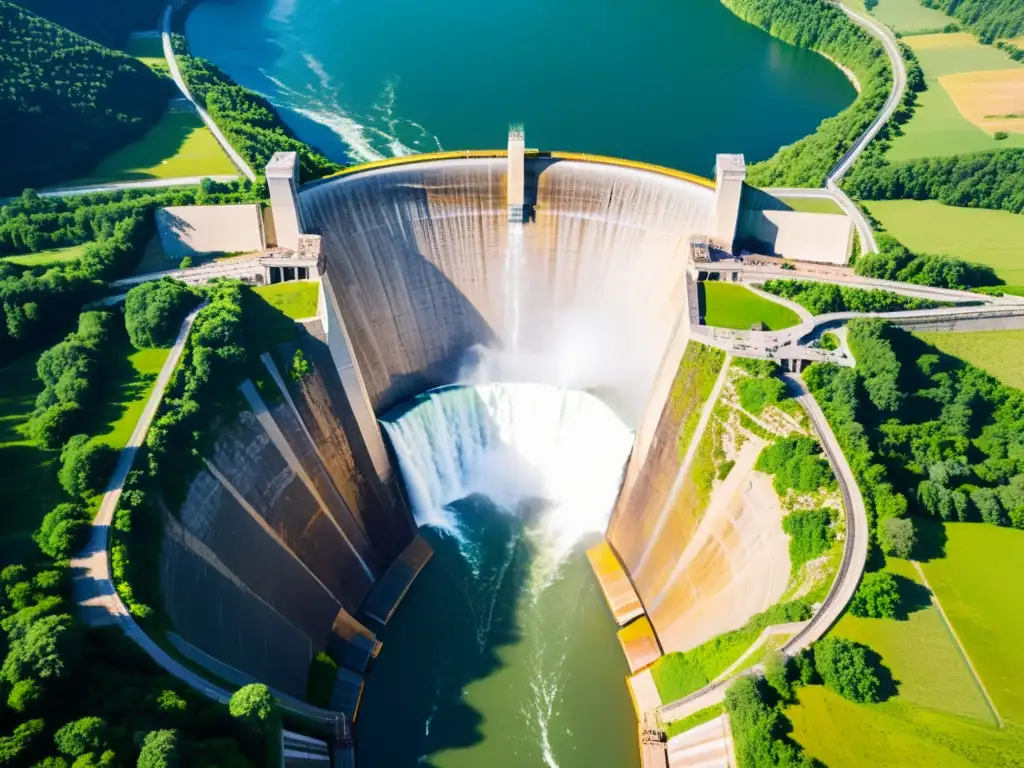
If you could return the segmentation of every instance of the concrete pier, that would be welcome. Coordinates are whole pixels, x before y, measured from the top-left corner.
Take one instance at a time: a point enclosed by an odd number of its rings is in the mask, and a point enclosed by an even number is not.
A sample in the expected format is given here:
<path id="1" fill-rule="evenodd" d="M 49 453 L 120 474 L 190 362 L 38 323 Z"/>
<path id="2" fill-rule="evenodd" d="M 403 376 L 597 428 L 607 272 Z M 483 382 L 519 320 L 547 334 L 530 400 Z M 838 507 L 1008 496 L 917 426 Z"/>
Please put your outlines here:
<path id="1" fill-rule="evenodd" d="M 621 563 L 609 543 L 606 539 L 586 552 L 599 584 L 615 620 L 622 627 L 634 619 L 643 615 L 643 607 Z"/>
<path id="2" fill-rule="evenodd" d="M 377 583 L 364 604 L 363 611 L 368 617 L 384 625 L 388 622 L 415 579 L 433 555 L 433 550 L 427 541 L 418 534 L 388 569 Z"/>
<path id="3" fill-rule="evenodd" d="M 507 202 L 509 223 L 522 223 L 524 218 L 525 184 L 524 158 L 525 152 L 525 134 L 522 128 L 514 128 L 509 131 L 508 142 Z"/>
<path id="4" fill-rule="evenodd" d="M 735 241 L 739 219 L 743 188 L 746 175 L 746 168 L 744 156 L 740 154 L 718 154 L 716 158 L 716 189 L 714 213 L 710 232 L 713 242 L 720 247 L 731 252 Z"/>
<path id="5" fill-rule="evenodd" d="M 662 656 L 661 650 L 649 619 L 645 616 L 641 616 L 616 634 L 629 664 L 631 673 L 635 673 L 649 666 Z"/>
<path id="6" fill-rule="evenodd" d="M 271 202 L 272 213 L 277 246 L 297 251 L 299 246 L 299 236 L 303 231 L 299 210 L 297 190 L 299 166 L 297 154 L 293 152 L 278 152 L 273 155 L 265 170 Z"/>

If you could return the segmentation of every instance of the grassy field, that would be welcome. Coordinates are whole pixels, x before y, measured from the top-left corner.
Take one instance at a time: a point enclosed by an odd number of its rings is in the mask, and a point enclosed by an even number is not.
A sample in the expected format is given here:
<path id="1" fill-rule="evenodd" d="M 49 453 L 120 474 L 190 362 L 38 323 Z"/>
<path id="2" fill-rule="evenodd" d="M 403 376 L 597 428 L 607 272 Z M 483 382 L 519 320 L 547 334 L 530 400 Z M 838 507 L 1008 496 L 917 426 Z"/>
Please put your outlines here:
<path id="1" fill-rule="evenodd" d="M 759 296 L 742 285 L 713 281 L 698 283 L 700 302 L 706 325 L 739 330 L 749 330 L 755 323 L 763 323 L 768 330 L 779 330 L 799 324 L 800 318 L 787 307 Z"/>
<path id="2" fill-rule="evenodd" d="M 152 37 L 134 37 L 129 39 L 124 49 L 127 54 L 138 59 L 151 68 L 164 73 L 169 72 L 166 59 L 164 55 L 161 36 Z"/>
<path id="3" fill-rule="evenodd" d="M 269 304 L 284 313 L 288 317 L 292 319 L 303 319 L 315 316 L 317 312 L 318 286 L 317 281 L 294 281 L 258 287 L 253 290 Z"/>
<path id="4" fill-rule="evenodd" d="M 988 331 L 964 333 L 954 332 L 933 332 L 916 334 L 922 339 L 945 353 L 964 360 L 998 378 L 1007 385 L 1024 390 L 1024 330 L 1008 330 L 1006 331 Z"/>
<path id="5" fill-rule="evenodd" d="M 1024 240 L 1024 216 L 1004 211 L 946 206 L 935 201 L 894 200 L 865 202 L 864 207 L 895 237 L 913 251 L 945 254 L 993 267 L 998 275 L 1010 286 L 1024 286 L 1024 255 L 1020 245 Z"/>
<path id="6" fill-rule="evenodd" d="M 818 213 L 843 214 L 844 212 L 840 206 L 831 198 L 781 197 L 777 198 L 796 211 Z"/>
<path id="7" fill-rule="evenodd" d="M 844 615 L 834 632 L 870 646 L 894 676 L 897 694 L 876 705 L 856 705 L 819 685 L 800 689 L 798 704 L 786 709 L 794 727 L 793 735 L 811 755 L 824 761 L 830 768 L 847 768 L 928 765 L 940 768 L 1023 765 L 1024 729 L 1012 724 L 1000 730 L 938 610 L 930 603 L 930 595 L 910 562 L 891 559 L 885 567 L 899 579 L 903 615 L 897 619 L 865 619 Z M 978 560 L 977 547 L 962 552 L 947 545 L 947 558 L 933 561 L 926 567 L 955 561 L 961 569 L 973 570 Z M 1021 621 L 1017 620 L 1000 630 L 1010 647 L 1019 634 Z M 1015 573 L 1003 572 L 1001 583 L 1012 593 Z M 975 528 L 988 528 L 997 534 L 1006 530 L 979 524 Z M 977 609 L 984 601 L 971 602 Z"/>
<path id="8" fill-rule="evenodd" d="M 1024 132 L 1024 68 L 1019 67 L 1012 69 L 990 70 L 951 74 L 940 78 L 940 83 L 954 101 L 960 113 L 974 125 L 991 134 L 1001 131 L 1006 132 Z"/>
<path id="9" fill-rule="evenodd" d="M 869 13 L 896 32 L 906 35 L 923 32 L 938 31 L 942 29 L 953 20 L 940 11 L 928 8 L 922 5 L 919 0 L 879 0 L 877 6 Z"/>
<path id="10" fill-rule="evenodd" d="M 802 687 L 798 693 L 798 704 L 787 708 L 786 713 L 793 725 L 792 737 L 802 745 L 808 754 L 823 761 L 829 768 L 905 768 L 909 766 L 928 766 L 932 768 L 966 768 L 981 766 L 988 768 L 1004 768 L 1024 765 L 1024 730 L 1014 727 L 1001 730 L 973 720 L 900 703 L 898 698 L 875 705 L 857 705 L 821 685 Z"/>
<path id="11" fill-rule="evenodd" d="M 887 154 L 891 162 L 926 156 L 948 156 L 963 153 L 1024 146 L 1024 134 L 1012 134 L 1005 140 L 997 140 L 963 116 L 938 79 L 943 76 L 966 72 L 1013 69 L 1024 66 L 1011 60 L 1006 54 L 992 46 L 983 45 L 968 33 L 909 36 L 904 38 L 917 55 L 929 88 L 918 95 L 918 105 L 912 118 L 904 127 L 904 134 L 893 140 Z"/>
<path id="12" fill-rule="evenodd" d="M 1020 588 L 1024 581 L 1024 531 L 977 523 L 953 523 L 945 525 L 945 557 L 933 559 L 921 564 L 926 576 L 965 647 L 1004 720 L 1024 729 L 1024 654 L 1020 643 L 1024 633 L 1024 599 Z"/>
<path id="13" fill-rule="evenodd" d="M 34 551 L 30 536 L 46 513 L 68 497 L 58 485 L 59 451 L 48 451 L 37 445 L 27 434 L 27 425 L 34 408 L 35 399 L 41 388 L 35 370 L 38 355 L 26 355 L 0 369 L 0 469 L 0 563 L 19 558 Z M 124 339 L 110 353 L 105 370 L 107 377 L 103 403 L 89 412 L 87 423 L 82 425 L 83 431 L 119 450 L 127 443 L 169 350 L 136 350 Z"/>
<path id="14" fill-rule="evenodd" d="M 82 255 L 89 244 L 84 244 L 63 248 L 52 249 L 30 254 L 2 257 L 4 262 L 33 267 L 46 266 L 76 259 Z"/>
<path id="15" fill-rule="evenodd" d="M 138 142 L 127 146 L 104 159 L 89 175 L 72 181 L 68 185 L 83 185 L 147 179 L 226 175 L 234 175 L 238 172 L 198 116 L 193 111 L 167 111 L 156 125 Z"/>

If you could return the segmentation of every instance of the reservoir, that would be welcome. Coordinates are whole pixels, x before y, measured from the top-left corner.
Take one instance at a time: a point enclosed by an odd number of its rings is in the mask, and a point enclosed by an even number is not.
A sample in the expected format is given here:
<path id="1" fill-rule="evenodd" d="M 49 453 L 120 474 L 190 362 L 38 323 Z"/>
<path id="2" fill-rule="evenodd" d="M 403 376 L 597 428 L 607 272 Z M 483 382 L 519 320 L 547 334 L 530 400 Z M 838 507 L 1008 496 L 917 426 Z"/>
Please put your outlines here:
<path id="1" fill-rule="evenodd" d="M 717 152 L 743 152 L 749 162 L 765 159 L 783 145 L 794 142 L 852 102 L 856 93 L 843 74 L 821 55 L 787 45 L 737 18 L 716 0 L 523 0 L 515 4 L 448 0 L 206 0 L 192 11 L 185 26 L 192 53 L 211 60 L 239 83 L 267 96 L 298 135 L 340 162 L 367 161 L 409 152 L 503 147 L 508 123 L 524 123 L 529 146 L 625 157 L 710 175 Z"/>

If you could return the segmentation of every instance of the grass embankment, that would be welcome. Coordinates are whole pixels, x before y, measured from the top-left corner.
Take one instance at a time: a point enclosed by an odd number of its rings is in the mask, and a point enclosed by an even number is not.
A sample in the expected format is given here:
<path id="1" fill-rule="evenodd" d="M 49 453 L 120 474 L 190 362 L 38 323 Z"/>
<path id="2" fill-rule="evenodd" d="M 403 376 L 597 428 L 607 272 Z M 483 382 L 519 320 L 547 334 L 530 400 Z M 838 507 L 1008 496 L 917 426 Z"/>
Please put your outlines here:
<path id="1" fill-rule="evenodd" d="M 91 244 L 86 243 L 80 245 L 46 250 L 35 253 L 3 257 L 3 262 L 29 267 L 43 267 L 64 262 L 76 260 L 81 257 Z"/>
<path id="2" fill-rule="evenodd" d="M 44 515 L 56 505 L 69 499 L 58 483 L 59 451 L 44 450 L 26 432 L 41 385 L 36 375 L 37 355 L 27 355 L 0 369 L 0 478 L 0 562 L 6 562 L 33 551 L 31 537 Z M 116 449 L 122 449 L 129 439 L 168 353 L 165 349 L 136 351 L 124 338 L 104 357 L 108 361 L 103 405 L 90 413 L 82 431 Z"/>
<path id="3" fill-rule="evenodd" d="M 191 109 L 182 111 L 167 110 L 154 127 L 139 141 L 129 145 L 107 157 L 88 175 L 70 182 L 65 186 L 79 186 L 137 180 L 204 176 L 237 175 L 237 170 L 198 116 Z"/>
<path id="4" fill-rule="evenodd" d="M 960 332 L 936 332 L 915 334 L 924 341 L 945 353 L 963 360 L 985 371 L 1008 385 L 1024 390 L 1024 330 L 1008 330 L 1006 331 L 988 331 L 964 333 Z"/>
<path id="5" fill-rule="evenodd" d="M 971 262 L 991 266 L 1008 286 L 1024 286 L 1024 260 L 1021 256 L 1021 244 L 1024 240 L 1024 216 L 1005 211 L 948 206 L 936 201 L 892 200 L 865 202 L 864 207 L 888 232 L 914 252 L 947 254 Z"/>
<path id="6" fill-rule="evenodd" d="M 869 13 L 884 24 L 894 31 L 903 35 L 910 35 L 931 32 L 939 32 L 954 20 L 941 11 L 926 7 L 918 0 L 878 0 L 877 4 Z"/>
<path id="7" fill-rule="evenodd" d="M 870 646 L 892 672 L 897 692 L 881 704 L 856 705 L 817 685 L 800 689 L 798 704 L 786 710 L 794 726 L 793 735 L 811 755 L 824 761 L 831 768 L 853 768 L 867 765 L 878 766 L 933 765 L 941 768 L 967 766 L 1021 766 L 1024 749 L 1024 696 L 1018 684 L 1024 673 L 1018 639 L 1024 631 L 1023 602 L 1016 587 L 1024 576 L 1024 532 L 980 523 L 929 524 L 927 528 L 935 555 L 921 566 L 1006 725 L 1000 730 L 966 662 L 912 563 L 891 558 L 886 567 L 900 581 L 901 615 L 896 619 L 870 619 L 845 616 L 833 631 Z"/>
<path id="8" fill-rule="evenodd" d="M 842 209 L 832 198 L 802 197 L 787 197 L 779 196 L 778 199 L 794 211 L 814 213 L 845 214 Z"/>
<path id="9" fill-rule="evenodd" d="M 971 72 L 1020 69 L 1024 73 L 1024 64 L 1017 63 L 995 47 L 983 45 L 968 33 L 905 36 L 904 41 L 914 50 L 924 74 L 928 89 L 918 94 L 918 103 L 912 118 L 905 124 L 903 135 L 893 138 L 886 158 L 894 162 L 923 157 L 942 157 L 972 152 L 1024 146 L 1024 133 L 1010 133 L 1007 139 L 996 140 L 992 134 L 972 123 L 961 113 L 952 97 L 939 79 L 947 76 Z M 1006 114 L 1015 111 L 1007 105 Z"/>
<path id="10" fill-rule="evenodd" d="M 685 718 L 667 723 L 665 728 L 668 738 L 671 738 L 686 731 L 708 722 L 724 714 L 724 705 L 718 704 L 701 710 Z"/>
<path id="11" fill-rule="evenodd" d="M 318 291 L 319 283 L 315 281 L 295 281 L 284 283 L 279 283 L 255 288 L 254 292 L 261 297 L 272 307 L 278 310 L 291 319 L 296 320 L 314 317 L 317 313 Z"/>
<path id="12" fill-rule="evenodd" d="M 698 284 L 699 300 L 705 325 L 738 330 L 747 330 L 759 323 L 763 323 L 767 330 L 775 331 L 798 325 L 801 319 L 789 308 L 756 294 L 743 285 L 714 281 L 705 281 Z"/>

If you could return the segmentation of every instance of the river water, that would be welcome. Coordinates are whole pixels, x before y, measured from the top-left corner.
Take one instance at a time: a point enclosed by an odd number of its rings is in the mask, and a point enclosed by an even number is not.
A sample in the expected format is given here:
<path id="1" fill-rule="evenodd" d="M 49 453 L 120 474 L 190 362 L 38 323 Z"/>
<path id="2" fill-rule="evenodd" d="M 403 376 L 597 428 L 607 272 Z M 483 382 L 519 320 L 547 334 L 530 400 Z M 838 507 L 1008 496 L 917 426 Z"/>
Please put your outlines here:
<path id="1" fill-rule="evenodd" d="M 753 162 L 811 132 L 821 120 L 842 110 L 856 95 L 843 74 L 822 56 L 784 44 L 738 19 L 716 0 L 526 0 L 514 3 L 455 0 L 205 0 L 188 17 L 186 29 L 192 53 L 210 59 L 241 84 L 267 95 L 299 135 L 335 159 L 363 161 L 415 151 L 503 147 L 508 123 L 523 122 L 530 147 L 597 153 L 648 161 L 709 175 L 717 152 L 743 152 Z"/>

